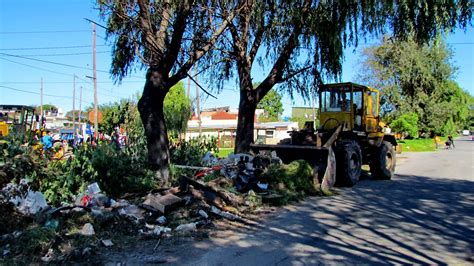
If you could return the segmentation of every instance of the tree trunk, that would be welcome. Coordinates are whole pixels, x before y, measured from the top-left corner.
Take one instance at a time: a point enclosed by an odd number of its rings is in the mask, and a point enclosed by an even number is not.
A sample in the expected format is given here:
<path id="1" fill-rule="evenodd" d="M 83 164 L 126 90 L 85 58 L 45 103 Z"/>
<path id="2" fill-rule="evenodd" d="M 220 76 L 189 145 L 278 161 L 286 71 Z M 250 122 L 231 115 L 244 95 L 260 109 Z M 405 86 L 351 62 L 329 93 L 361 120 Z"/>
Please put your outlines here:
<path id="1" fill-rule="evenodd" d="M 250 151 L 250 145 L 254 140 L 254 125 L 256 105 L 258 105 L 254 101 L 253 91 L 245 90 L 241 90 L 238 118 L 235 146 L 234 153 L 244 153 Z"/>
<path id="2" fill-rule="evenodd" d="M 166 84 L 166 82 L 158 71 L 153 71 L 149 70 L 147 74 L 145 87 L 144 88 L 143 94 L 138 103 L 138 108 L 143 125 L 147 141 L 148 155 L 148 159 L 151 169 L 156 171 L 156 176 L 159 182 L 163 185 L 167 184 L 169 179 L 169 160 L 170 156 L 169 149 L 169 143 L 163 109 L 164 105 L 164 99 L 169 89 Z"/>

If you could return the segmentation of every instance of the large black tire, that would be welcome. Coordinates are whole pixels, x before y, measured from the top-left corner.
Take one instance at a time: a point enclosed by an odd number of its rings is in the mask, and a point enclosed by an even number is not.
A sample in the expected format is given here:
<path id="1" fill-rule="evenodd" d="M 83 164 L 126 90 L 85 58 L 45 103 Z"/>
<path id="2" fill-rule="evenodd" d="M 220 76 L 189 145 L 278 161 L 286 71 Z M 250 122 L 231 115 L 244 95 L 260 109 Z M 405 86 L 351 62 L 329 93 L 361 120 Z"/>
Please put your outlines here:
<path id="1" fill-rule="evenodd" d="M 356 141 L 350 140 L 344 140 L 337 143 L 336 154 L 336 186 L 342 186 L 351 187 L 355 185 L 359 180 L 361 173 L 362 159 L 362 155 L 360 147 Z"/>
<path id="2" fill-rule="evenodd" d="M 389 142 L 383 141 L 381 145 L 377 149 L 373 155 L 370 166 L 370 171 L 373 178 L 377 179 L 386 180 L 390 180 L 394 174 L 396 163 L 396 156 L 395 151 L 393 145 Z"/>

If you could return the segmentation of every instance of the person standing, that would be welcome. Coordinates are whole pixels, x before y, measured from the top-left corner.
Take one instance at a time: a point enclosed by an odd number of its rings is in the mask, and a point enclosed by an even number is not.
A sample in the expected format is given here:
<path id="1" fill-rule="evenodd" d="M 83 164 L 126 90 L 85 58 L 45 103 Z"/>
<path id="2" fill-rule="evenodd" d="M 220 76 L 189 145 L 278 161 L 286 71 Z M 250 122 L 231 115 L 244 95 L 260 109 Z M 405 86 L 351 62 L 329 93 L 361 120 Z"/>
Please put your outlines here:
<path id="1" fill-rule="evenodd" d="M 435 135 L 434 137 L 435 145 L 436 145 L 436 149 L 440 148 L 439 147 L 440 142 L 441 144 L 441 140 L 439 136 Z"/>
<path id="2" fill-rule="evenodd" d="M 48 130 L 47 132 L 46 130 L 46 135 L 44 135 L 41 139 L 41 144 L 43 145 L 43 149 L 44 151 L 48 150 L 52 148 L 53 144 L 52 132 Z"/>
<path id="3" fill-rule="evenodd" d="M 455 148 L 455 146 L 453 138 L 451 134 L 449 135 L 448 136 L 448 140 L 451 144 L 452 148 Z"/>

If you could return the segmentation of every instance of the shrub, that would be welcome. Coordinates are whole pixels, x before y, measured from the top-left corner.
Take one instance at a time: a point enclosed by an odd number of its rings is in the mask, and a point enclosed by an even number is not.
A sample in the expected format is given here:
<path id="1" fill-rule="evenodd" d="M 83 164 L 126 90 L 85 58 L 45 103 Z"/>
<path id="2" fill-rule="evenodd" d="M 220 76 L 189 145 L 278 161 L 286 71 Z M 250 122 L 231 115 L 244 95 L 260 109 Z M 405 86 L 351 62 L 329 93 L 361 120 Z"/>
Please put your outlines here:
<path id="1" fill-rule="evenodd" d="M 201 137 L 193 138 L 187 141 L 185 140 L 171 140 L 171 146 L 170 150 L 171 158 L 171 163 L 179 165 L 198 166 L 202 165 L 201 161 L 205 154 L 209 151 L 216 153 L 218 152 L 217 141 L 215 137 L 205 137 Z"/>
<path id="2" fill-rule="evenodd" d="M 99 146 L 92 154 L 92 163 L 93 167 L 97 173 L 97 180 L 101 188 L 108 194 L 115 197 L 120 196 L 127 192 L 134 192 L 148 190 L 154 187 L 154 174 L 147 166 L 147 161 L 145 156 L 140 155 L 141 152 L 136 151 L 137 146 L 133 147 L 128 147 L 123 150 L 117 150 L 114 145 L 105 144 Z"/>
<path id="3" fill-rule="evenodd" d="M 77 150 L 74 154 L 74 156 L 65 161 L 47 161 L 43 160 L 42 165 L 35 170 L 32 174 L 28 176 L 28 179 L 32 181 L 31 185 L 32 189 L 41 191 L 49 203 L 53 205 L 58 205 L 64 202 L 72 202 L 78 194 L 86 189 L 87 185 L 94 181 L 98 175 L 92 164 L 91 158 L 91 151 L 83 148 Z"/>
<path id="4" fill-rule="evenodd" d="M 412 112 L 410 113 L 404 114 L 399 117 L 391 122 L 390 126 L 394 132 L 402 133 L 407 134 L 413 138 L 417 138 L 419 129 L 418 128 L 418 116 L 416 113 Z"/>
<path id="5" fill-rule="evenodd" d="M 314 187 L 312 183 L 313 169 L 309 163 L 303 160 L 296 160 L 287 165 L 282 165 L 274 164 L 270 165 L 263 177 L 270 185 L 272 189 L 274 189 L 286 196 L 286 200 L 285 201 L 298 199 L 306 195 L 306 194 L 314 192 Z"/>
<path id="6" fill-rule="evenodd" d="M 0 188 L 4 188 L 2 187 L 13 180 L 19 180 L 23 178 L 27 175 L 33 172 L 38 166 L 35 164 L 34 159 L 35 156 L 33 148 L 27 145 L 22 145 L 24 137 L 23 135 L 10 134 L 10 135 L 1 140 L 0 141 Z"/>

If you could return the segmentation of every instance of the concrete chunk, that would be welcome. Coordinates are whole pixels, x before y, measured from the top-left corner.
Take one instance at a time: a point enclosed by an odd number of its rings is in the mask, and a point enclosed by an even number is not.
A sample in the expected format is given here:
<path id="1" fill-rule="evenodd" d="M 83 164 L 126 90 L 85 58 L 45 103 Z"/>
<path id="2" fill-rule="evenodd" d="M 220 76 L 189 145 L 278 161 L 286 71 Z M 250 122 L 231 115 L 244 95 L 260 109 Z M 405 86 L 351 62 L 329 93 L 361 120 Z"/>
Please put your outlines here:
<path id="1" fill-rule="evenodd" d="M 168 194 L 164 196 L 158 195 L 149 194 L 143 204 L 149 206 L 158 211 L 164 214 L 169 212 L 173 209 L 177 207 L 182 201 L 182 199 L 172 194 Z"/>

